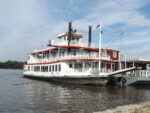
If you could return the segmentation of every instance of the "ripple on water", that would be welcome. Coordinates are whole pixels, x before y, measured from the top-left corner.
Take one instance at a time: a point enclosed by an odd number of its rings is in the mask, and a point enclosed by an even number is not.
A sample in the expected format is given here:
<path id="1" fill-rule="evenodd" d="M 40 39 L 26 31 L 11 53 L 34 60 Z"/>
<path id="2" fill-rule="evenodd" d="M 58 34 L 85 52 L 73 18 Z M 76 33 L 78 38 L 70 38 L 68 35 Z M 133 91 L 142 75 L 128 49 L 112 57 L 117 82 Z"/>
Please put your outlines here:
<path id="1" fill-rule="evenodd" d="M 118 87 L 120 86 L 115 87 L 95 86 L 73 85 L 69 84 L 65 84 L 51 83 L 23 78 L 22 71 L 20 70 L 0 70 L 0 112 L 11 113 L 85 113 L 83 112 L 90 113 L 95 111 L 99 111 L 116 107 L 117 106 L 129 104 L 133 103 L 137 103 L 145 101 L 150 100 L 150 86 L 142 87 L 144 86 L 136 87 Z"/>

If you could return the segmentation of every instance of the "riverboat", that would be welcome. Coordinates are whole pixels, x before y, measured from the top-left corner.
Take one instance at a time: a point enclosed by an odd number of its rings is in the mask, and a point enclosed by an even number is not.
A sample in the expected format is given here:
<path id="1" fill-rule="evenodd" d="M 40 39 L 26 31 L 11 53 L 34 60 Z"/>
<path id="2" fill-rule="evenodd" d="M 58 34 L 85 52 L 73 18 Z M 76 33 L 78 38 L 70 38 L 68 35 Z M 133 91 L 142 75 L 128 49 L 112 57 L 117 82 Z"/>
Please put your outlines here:
<path id="1" fill-rule="evenodd" d="M 72 24 L 73 23 L 69 22 L 68 32 L 61 34 L 57 37 L 57 43 L 55 43 L 51 40 L 48 41 L 48 45 L 47 46 L 48 48 L 40 50 L 36 50 L 33 52 L 28 54 L 28 59 L 27 64 L 24 65 L 24 77 L 26 77 L 45 80 L 48 81 L 63 82 L 67 83 L 84 84 L 88 84 L 105 85 L 109 83 L 111 77 L 109 76 L 116 74 L 121 73 L 125 71 L 129 71 L 133 69 L 134 68 L 132 68 L 128 70 L 121 70 L 120 72 L 120 51 L 114 49 L 102 48 L 101 47 L 101 34 L 102 32 L 100 30 L 100 35 L 99 48 L 97 48 L 93 47 L 91 42 L 92 40 L 92 26 L 89 26 L 88 33 L 88 41 L 87 45 L 84 44 L 79 40 L 84 37 L 80 34 L 77 34 L 75 29 L 72 28 Z"/>

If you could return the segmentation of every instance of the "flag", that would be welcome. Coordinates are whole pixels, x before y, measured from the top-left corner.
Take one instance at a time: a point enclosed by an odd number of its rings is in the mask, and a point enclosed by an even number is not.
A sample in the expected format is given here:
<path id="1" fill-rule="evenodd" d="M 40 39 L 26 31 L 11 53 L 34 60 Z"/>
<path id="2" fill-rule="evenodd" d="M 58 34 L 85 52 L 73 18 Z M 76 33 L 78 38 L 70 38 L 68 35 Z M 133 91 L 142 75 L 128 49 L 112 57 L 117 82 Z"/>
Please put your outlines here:
<path id="1" fill-rule="evenodd" d="M 50 41 L 49 39 L 48 44 L 51 44 L 51 40 Z"/>
<path id="2" fill-rule="evenodd" d="M 43 41 L 42 43 L 42 50 L 44 48 Z"/>
<path id="3" fill-rule="evenodd" d="M 96 27 L 96 29 L 99 28 L 100 24 L 99 23 Z"/>

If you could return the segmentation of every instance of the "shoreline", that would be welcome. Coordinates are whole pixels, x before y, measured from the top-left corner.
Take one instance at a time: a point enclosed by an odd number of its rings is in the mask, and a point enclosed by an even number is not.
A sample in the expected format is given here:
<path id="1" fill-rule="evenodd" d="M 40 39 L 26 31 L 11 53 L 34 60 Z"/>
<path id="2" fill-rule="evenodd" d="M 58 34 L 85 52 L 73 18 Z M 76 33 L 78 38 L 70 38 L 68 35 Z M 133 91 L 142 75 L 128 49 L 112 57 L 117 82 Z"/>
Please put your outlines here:
<path id="1" fill-rule="evenodd" d="M 109 109 L 104 111 L 92 112 L 95 113 L 150 113 L 150 101 L 146 101 L 148 102 L 145 102 L 137 104 L 132 104 L 121 106 L 119 106 L 113 109 Z"/>

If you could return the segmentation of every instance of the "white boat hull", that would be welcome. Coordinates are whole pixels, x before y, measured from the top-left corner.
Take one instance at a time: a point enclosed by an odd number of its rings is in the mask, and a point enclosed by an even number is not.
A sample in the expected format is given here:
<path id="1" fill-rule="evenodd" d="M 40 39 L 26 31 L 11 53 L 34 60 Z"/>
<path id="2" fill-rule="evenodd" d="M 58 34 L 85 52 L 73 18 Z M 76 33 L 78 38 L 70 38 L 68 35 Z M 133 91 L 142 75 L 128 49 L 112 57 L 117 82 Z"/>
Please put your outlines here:
<path id="1" fill-rule="evenodd" d="M 108 83 L 108 77 L 103 77 L 97 76 L 91 77 L 93 76 L 83 76 L 85 77 L 81 76 L 43 76 L 29 75 L 25 75 L 24 73 L 24 77 L 35 79 L 43 80 L 45 81 L 49 81 L 63 83 L 79 84 L 90 85 L 107 85 Z"/>

